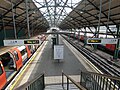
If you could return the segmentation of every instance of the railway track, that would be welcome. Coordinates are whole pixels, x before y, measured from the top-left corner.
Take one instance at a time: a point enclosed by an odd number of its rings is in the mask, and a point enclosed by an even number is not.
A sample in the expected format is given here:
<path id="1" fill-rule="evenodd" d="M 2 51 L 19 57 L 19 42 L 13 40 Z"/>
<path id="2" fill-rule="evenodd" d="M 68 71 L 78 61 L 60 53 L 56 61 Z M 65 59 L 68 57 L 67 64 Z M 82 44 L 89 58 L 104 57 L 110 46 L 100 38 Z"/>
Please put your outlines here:
<path id="1" fill-rule="evenodd" d="M 72 41 L 67 39 L 65 36 L 62 37 L 66 40 L 73 46 L 81 53 L 89 60 L 91 61 L 89 62 L 91 62 L 105 74 L 108 74 L 114 76 L 120 77 L 120 68 L 116 66 L 112 65 L 108 62 L 104 59 L 106 58 L 103 58 L 103 57 L 91 52 L 91 51 L 85 48 L 79 44 L 74 42 L 73 43 L 73 39 Z"/>

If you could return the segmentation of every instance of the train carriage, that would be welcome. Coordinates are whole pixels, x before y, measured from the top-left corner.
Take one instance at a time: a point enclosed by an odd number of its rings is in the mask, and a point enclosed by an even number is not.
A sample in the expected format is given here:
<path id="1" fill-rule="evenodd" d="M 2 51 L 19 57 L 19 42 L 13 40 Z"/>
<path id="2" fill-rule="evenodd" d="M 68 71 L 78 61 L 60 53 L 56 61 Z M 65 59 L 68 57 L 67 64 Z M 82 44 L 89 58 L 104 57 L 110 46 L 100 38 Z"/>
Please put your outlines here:
<path id="1" fill-rule="evenodd" d="M 2 88 L 6 83 L 7 82 L 6 73 L 3 66 L 1 60 L 0 63 L 0 90 L 2 89 Z"/>
<path id="2" fill-rule="evenodd" d="M 9 48 L 7 48 L 1 51 L 5 51 L 1 53 L 0 54 L 0 90 L 5 86 L 8 80 L 8 78 L 9 78 L 11 74 L 15 74 L 16 71 L 20 70 L 20 69 L 26 62 L 37 49 L 40 45 L 28 45 L 24 46 L 17 46 Z M 41 42 L 41 43 L 46 40 L 46 37 L 43 35 Z"/>

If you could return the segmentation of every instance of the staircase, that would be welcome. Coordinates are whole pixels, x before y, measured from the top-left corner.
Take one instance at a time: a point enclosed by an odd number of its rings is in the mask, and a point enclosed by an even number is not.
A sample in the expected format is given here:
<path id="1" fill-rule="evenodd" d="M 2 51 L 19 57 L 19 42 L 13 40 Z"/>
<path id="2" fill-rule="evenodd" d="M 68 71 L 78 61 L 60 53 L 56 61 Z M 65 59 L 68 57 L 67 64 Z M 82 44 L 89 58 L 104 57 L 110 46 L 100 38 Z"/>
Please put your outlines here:
<path id="1" fill-rule="evenodd" d="M 120 90 L 120 79 L 119 77 L 115 77 L 103 74 L 94 73 L 90 72 L 81 72 L 81 80 L 79 79 L 77 80 L 80 80 L 79 83 L 75 80 L 69 76 L 62 72 L 62 81 L 59 75 L 59 78 L 58 76 L 48 77 L 44 77 L 44 74 L 40 76 L 39 76 L 35 79 L 26 83 L 23 85 L 13 90 L 112 90 L 110 89 L 115 90 Z"/>
<path id="2" fill-rule="evenodd" d="M 43 90 L 64 90 L 62 86 L 63 85 L 49 85 L 45 86 L 45 89 Z"/>
<path id="3" fill-rule="evenodd" d="M 64 89 L 63 88 L 61 84 L 59 85 L 46 85 L 44 90 L 63 90 L 67 90 L 67 84 L 64 85 Z M 69 84 L 69 90 L 80 90 L 73 84 Z"/>

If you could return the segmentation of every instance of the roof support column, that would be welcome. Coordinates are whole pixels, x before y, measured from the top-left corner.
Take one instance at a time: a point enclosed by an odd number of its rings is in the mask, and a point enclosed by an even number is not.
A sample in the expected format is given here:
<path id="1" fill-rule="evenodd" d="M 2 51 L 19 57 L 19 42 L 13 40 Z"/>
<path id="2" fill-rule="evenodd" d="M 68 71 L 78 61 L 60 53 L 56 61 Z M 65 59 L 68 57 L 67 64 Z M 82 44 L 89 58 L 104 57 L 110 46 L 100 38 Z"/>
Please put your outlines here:
<path id="1" fill-rule="evenodd" d="M 100 0 L 100 5 L 99 9 L 100 7 L 99 16 L 98 26 L 97 37 L 99 37 L 100 25 L 101 17 L 102 5 L 102 0 Z"/>
<path id="2" fill-rule="evenodd" d="M 25 0 L 26 13 L 27 23 L 28 36 L 29 39 L 31 37 L 30 32 L 29 19 L 28 6 L 28 0 Z"/>
<path id="3" fill-rule="evenodd" d="M 84 27 L 85 30 L 84 35 L 84 48 L 86 45 L 87 33 L 86 28 L 88 27 Z"/>
<path id="4" fill-rule="evenodd" d="M 78 37 L 77 35 L 78 41 L 79 43 L 80 39 L 80 29 L 78 32 Z"/>
<path id="5" fill-rule="evenodd" d="M 69 29 L 69 31 L 71 34 L 69 35 L 69 39 L 70 41 L 70 37 L 72 36 L 72 29 Z"/>
<path id="6" fill-rule="evenodd" d="M 69 40 L 70 40 L 70 31 L 71 30 L 67 29 L 67 32 L 69 32 L 69 34 L 65 34 L 67 35 Z"/>
<path id="7" fill-rule="evenodd" d="M 118 39 L 118 41 L 116 45 L 114 54 L 113 59 L 116 60 L 117 60 L 119 52 L 119 48 L 120 40 Z M 120 35 L 119 37 L 120 33 L 120 25 L 117 25 L 117 38 L 119 38 L 120 38 Z"/>
<path id="8" fill-rule="evenodd" d="M 2 21 L 3 25 L 2 23 L 3 27 L 4 35 L 4 39 L 6 39 L 6 32 L 5 28 L 4 19 L 2 17 Z"/>
<path id="9" fill-rule="evenodd" d="M 109 26 L 109 21 L 111 8 L 111 0 L 109 0 L 109 9 L 108 13 L 107 26 L 106 33 L 106 37 L 107 39 L 107 35 Z"/>
<path id="10" fill-rule="evenodd" d="M 16 27 L 15 18 L 15 9 L 13 8 L 14 6 L 12 0 L 11 0 L 12 10 L 13 21 L 14 31 L 15 39 L 17 39 Z"/>
<path id="11" fill-rule="evenodd" d="M 55 7 L 54 8 L 54 28 L 56 25 L 56 7 L 57 5 L 56 0 L 54 0 Z"/>
<path id="12" fill-rule="evenodd" d="M 74 27 L 74 39 L 76 39 L 76 29 Z"/>
<path id="13" fill-rule="evenodd" d="M 97 32 L 97 27 L 93 27 L 95 28 L 95 35 L 94 33 L 95 38 L 97 38 L 97 34 L 96 36 Z M 93 44 L 94 50 L 95 52 L 97 49 L 97 44 Z"/>

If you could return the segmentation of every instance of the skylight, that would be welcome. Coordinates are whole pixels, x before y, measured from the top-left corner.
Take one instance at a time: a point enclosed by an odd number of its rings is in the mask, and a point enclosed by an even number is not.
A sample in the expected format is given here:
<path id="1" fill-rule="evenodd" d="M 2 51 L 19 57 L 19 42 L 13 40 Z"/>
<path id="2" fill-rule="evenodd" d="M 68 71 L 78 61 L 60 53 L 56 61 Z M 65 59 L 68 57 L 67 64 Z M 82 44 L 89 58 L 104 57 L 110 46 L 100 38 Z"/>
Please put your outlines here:
<path id="1" fill-rule="evenodd" d="M 33 3 L 34 1 L 36 5 L 39 9 L 43 15 L 48 21 L 50 26 L 56 26 L 60 24 L 63 19 L 64 21 L 64 19 L 72 10 L 72 9 L 76 7 L 81 0 L 33 0 Z"/>

